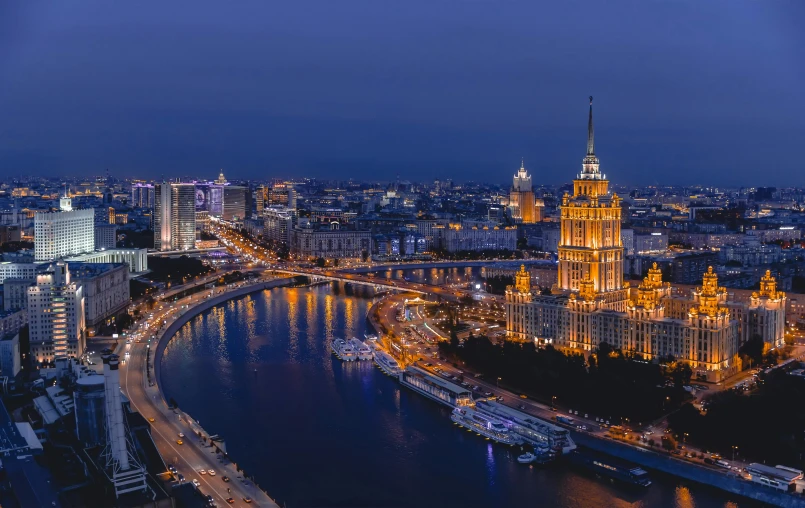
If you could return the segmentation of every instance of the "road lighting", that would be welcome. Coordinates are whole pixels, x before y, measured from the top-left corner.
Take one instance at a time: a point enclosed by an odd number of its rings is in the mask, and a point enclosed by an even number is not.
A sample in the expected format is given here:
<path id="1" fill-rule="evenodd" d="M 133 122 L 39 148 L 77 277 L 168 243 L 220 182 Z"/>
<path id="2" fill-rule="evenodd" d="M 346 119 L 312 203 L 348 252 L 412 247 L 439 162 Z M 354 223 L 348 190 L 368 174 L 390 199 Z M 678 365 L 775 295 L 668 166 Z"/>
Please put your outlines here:
<path id="1" fill-rule="evenodd" d="M 499 387 L 499 382 L 502 378 L 501 377 L 497 377 L 496 384 L 497 387 Z"/>
<path id="2" fill-rule="evenodd" d="M 735 460 L 736 451 L 738 448 L 738 446 L 734 445 L 732 446 L 733 454 L 733 463 Z"/>
<path id="3" fill-rule="evenodd" d="M 555 401 L 557 398 L 556 396 L 552 396 L 552 400 L 551 407 L 554 408 L 555 408 Z"/>

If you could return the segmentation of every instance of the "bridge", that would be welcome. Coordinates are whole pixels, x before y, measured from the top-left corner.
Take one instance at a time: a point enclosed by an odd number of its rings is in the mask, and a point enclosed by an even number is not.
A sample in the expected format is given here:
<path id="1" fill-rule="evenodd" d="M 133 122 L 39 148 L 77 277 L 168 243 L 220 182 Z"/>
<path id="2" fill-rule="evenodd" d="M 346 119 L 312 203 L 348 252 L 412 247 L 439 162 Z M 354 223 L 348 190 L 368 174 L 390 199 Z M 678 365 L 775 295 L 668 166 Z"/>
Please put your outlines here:
<path id="1" fill-rule="evenodd" d="M 400 280 L 377 278 L 367 274 L 323 269 L 307 269 L 271 267 L 272 271 L 307 277 L 314 281 L 334 281 L 373 287 L 375 289 L 410 292 L 422 295 L 431 295 L 450 300 L 455 300 L 469 295 L 469 292 L 446 287 Z"/>

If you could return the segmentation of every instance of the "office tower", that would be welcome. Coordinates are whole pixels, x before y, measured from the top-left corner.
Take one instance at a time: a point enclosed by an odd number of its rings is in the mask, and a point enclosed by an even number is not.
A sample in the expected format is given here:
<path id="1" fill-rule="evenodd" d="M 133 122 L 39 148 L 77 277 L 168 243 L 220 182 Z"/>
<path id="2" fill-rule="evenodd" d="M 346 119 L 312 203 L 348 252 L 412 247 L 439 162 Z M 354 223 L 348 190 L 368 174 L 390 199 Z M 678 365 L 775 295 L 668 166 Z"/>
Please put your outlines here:
<path id="1" fill-rule="evenodd" d="M 178 250 L 189 250 L 194 248 L 195 244 L 196 215 L 195 204 L 196 189 L 193 183 L 163 183 L 157 185 L 155 193 L 154 226 L 154 248 L 161 251 Z"/>
<path id="2" fill-rule="evenodd" d="M 542 217 L 537 217 L 537 212 L 536 208 L 531 176 L 528 175 L 524 167 L 524 162 L 522 162 L 518 173 L 514 175 L 513 181 L 513 185 L 510 192 L 509 206 L 512 218 L 517 222 L 528 223 L 534 223 L 539 221 Z"/>
<path id="3" fill-rule="evenodd" d="M 195 210 L 195 186 L 190 183 L 178 183 L 172 185 L 172 209 L 171 232 L 172 241 L 174 250 L 189 250 L 194 248 L 196 235 Z"/>
<path id="4" fill-rule="evenodd" d="M 56 359 L 81 356 L 85 348 L 85 328 L 83 288 L 77 283 L 71 280 L 68 264 L 64 262 L 58 262 L 49 266 L 46 271 L 37 275 L 35 284 L 28 289 L 28 310 L 30 329 L 30 345 L 31 355 L 39 362 L 51 362 Z"/>
<path id="5" fill-rule="evenodd" d="M 225 186 L 223 189 L 223 210 L 222 219 L 229 221 L 239 221 L 246 219 L 247 207 L 247 200 L 248 188 L 240 186 Z"/>
<path id="6" fill-rule="evenodd" d="M 112 249 L 116 248 L 117 240 L 116 234 L 117 232 L 117 226 L 114 224 L 103 224 L 94 226 L 95 244 L 95 250 L 101 250 Z"/>
<path id="7" fill-rule="evenodd" d="M 93 251 L 95 243 L 94 236 L 94 221 L 95 217 L 93 209 L 73 210 L 67 197 L 67 202 L 62 204 L 65 211 L 51 212 L 39 212 L 35 214 L 34 224 L 35 261 L 48 261 L 64 257 Z"/>
<path id="8" fill-rule="evenodd" d="M 268 194 L 268 201 L 267 205 L 271 206 L 275 206 L 277 205 L 289 208 L 296 209 L 297 198 L 295 189 L 291 186 L 284 183 L 278 183 L 273 185 Z"/>
<path id="9" fill-rule="evenodd" d="M 171 216 L 172 212 L 171 201 L 171 184 L 164 182 L 155 186 L 155 202 L 153 219 L 154 223 L 154 249 L 161 251 L 172 250 L 171 223 Z"/>
<path id="10" fill-rule="evenodd" d="M 132 201 L 131 205 L 136 208 L 141 208 L 150 209 L 154 207 L 155 193 L 155 189 L 153 185 L 148 184 L 136 183 L 131 188 Z"/>
<path id="11" fill-rule="evenodd" d="M 256 189 L 254 195 L 256 208 L 255 206 L 256 217 L 259 218 L 263 216 L 263 211 L 265 208 L 267 195 L 267 188 L 261 185 Z"/>

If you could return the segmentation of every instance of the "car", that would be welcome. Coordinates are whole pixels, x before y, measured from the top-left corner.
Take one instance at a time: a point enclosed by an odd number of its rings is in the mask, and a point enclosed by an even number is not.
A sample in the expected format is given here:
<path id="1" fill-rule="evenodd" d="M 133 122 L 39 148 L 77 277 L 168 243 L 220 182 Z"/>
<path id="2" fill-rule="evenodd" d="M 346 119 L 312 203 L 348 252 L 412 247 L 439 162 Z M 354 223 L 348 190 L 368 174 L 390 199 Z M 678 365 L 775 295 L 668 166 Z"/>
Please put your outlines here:
<path id="1" fill-rule="evenodd" d="M 484 392 L 484 396 L 488 397 L 492 397 L 493 395 L 493 393 L 488 391 L 486 392 Z"/>
<path id="2" fill-rule="evenodd" d="M 198 488 L 200 487 L 200 483 L 198 479 L 194 479 L 193 478 L 192 483 L 194 486 L 194 487 Z"/>
<path id="3" fill-rule="evenodd" d="M 206 470 L 202 469 L 200 469 L 199 472 L 199 474 L 204 475 L 206 475 Z"/>
<path id="4" fill-rule="evenodd" d="M 235 500 L 231 497 L 226 499 L 227 503 L 232 504 L 234 504 Z"/>
<path id="5" fill-rule="evenodd" d="M 212 469 L 208 470 L 208 472 L 209 476 L 213 476 L 212 477 L 216 476 L 216 472 L 213 470 Z"/>
<path id="6" fill-rule="evenodd" d="M 523 404 L 521 404 L 517 407 L 522 410 L 526 409 L 525 408 L 525 405 Z"/>
<path id="7" fill-rule="evenodd" d="M 178 481 L 181 483 L 185 481 L 185 479 L 184 475 L 180 474 L 178 474 L 177 477 Z"/>
<path id="8" fill-rule="evenodd" d="M 245 497 L 244 496 L 243 501 L 248 504 L 252 502 L 252 499 L 249 497 Z"/>
<path id="9" fill-rule="evenodd" d="M 179 439 L 175 442 L 179 445 L 183 445 L 183 441 L 180 439 Z"/>
<path id="10" fill-rule="evenodd" d="M 229 477 L 227 476 L 223 476 L 222 479 L 223 481 L 228 483 L 229 482 L 231 481 Z"/>
<path id="11" fill-rule="evenodd" d="M 152 423 L 155 422 L 155 418 L 151 417 L 150 418 L 149 416 L 148 421 Z"/>
<path id="12" fill-rule="evenodd" d="M 527 396 L 525 394 L 521 394 L 520 397 L 522 399 L 527 399 Z"/>
<path id="13" fill-rule="evenodd" d="M 185 436 L 182 432 L 178 433 L 178 437 L 181 439 L 184 439 L 185 437 Z"/>

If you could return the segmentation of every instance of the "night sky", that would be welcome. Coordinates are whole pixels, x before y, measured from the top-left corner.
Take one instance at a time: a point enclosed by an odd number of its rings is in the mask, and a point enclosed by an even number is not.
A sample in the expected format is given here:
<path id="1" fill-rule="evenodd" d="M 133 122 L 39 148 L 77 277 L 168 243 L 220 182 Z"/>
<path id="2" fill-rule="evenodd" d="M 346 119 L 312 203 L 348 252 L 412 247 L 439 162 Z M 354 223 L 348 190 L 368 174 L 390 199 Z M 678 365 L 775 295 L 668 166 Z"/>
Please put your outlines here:
<path id="1" fill-rule="evenodd" d="M 613 182 L 626 184 L 805 185 L 805 1 L 752 0 L 516 1 L 369 0 L 133 2 L 101 1 L 45 2 L 25 1 L 0 3 L 0 175 L 93 175 L 109 170 L 119 176 L 191 176 L 214 178 L 222 167 L 230 179 L 306 176 L 384 180 L 448 178 L 508 182 L 523 157 L 537 184 L 570 181 L 580 169 L 586 146 L 587 96 L 595 96 L 596 146 L 602 169 Z"/>

